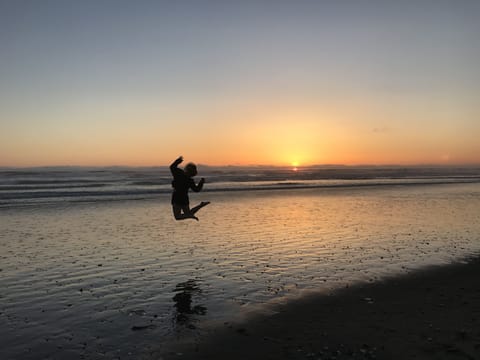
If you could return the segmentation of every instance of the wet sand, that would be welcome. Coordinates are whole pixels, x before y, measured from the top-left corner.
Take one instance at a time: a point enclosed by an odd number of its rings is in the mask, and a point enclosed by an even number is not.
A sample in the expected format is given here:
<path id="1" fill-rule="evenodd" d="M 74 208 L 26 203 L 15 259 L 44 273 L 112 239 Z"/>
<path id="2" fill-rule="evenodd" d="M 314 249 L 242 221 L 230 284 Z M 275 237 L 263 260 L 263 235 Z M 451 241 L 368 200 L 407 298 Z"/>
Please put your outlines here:
<path id="1" fill-rule="evenodd" d="M 259 316 L 243 323 L 226 323 L 194 343 L 179 345 L 160 357 L 164 359 L 480 359 L 480 257 L 465 264 L 458 264 L 436 267 L 389 279 L 382 282 L 345 288 L 330 294 L 310 296 L 278 307 L 276 314 Z"/>
<path id="2" fill-rule="evenodd" d="M 195 338 L 201 340 L 200 351 L 210 351 L 205 343 L 224 336 L 228 345 L 232 334 L 235 340 L 227 347 L 244 346 L 241 341 L 252 341 L 246 357 L 279 358 L 285 354 L 305 358 L 311 353 L 318 357 L 325 345 L 333 350 L 322 357 L 332 357 L 340 343 L 361 355 L 363 343 L 370 344 L 369 337 L 363 338 L 343 332 L 365 324 L 360 310 L 346 306 L 341 301 L 331 297 L 309 306 L 307 299 L 305 314 L 293 305 L 272 307 L 280 313 L 269 318 L 272 302 L 294 303 L 307 291 L 326 292 L 360 283 L 375 283 L 384 278 L 408 273 L 428 266 L 449 264 L 480 253 L 480 184 L 448 185 L 353 189 L 199 193 L 192 195 L 192 200 L 213 202 L 199 214 L 200 222 L 177 222 L 173 220 L 168 196 L 135 201 L 90 202 L 43 205 L 4 209 L 0 211 L 0 341 L 0 359 L 159 359 L 177 342 Z M 352 304 L 377 311 L 382 305 L 381 298 L 367 291 L 352 297 Z M 252 310 L 264 316 L 240 325 L 239 319 L 251 318 Z M 210 339 L 205 339 L 214 325 L 218 327 Z M 368 304 L 363 298 L 374 298 L 374 304 Z M 396 309 L 386 300 L 386 310 Z M 225 346 L 211 345 L 215 352 Z M 188 353 L 188 346 L 178 351 Z"/>

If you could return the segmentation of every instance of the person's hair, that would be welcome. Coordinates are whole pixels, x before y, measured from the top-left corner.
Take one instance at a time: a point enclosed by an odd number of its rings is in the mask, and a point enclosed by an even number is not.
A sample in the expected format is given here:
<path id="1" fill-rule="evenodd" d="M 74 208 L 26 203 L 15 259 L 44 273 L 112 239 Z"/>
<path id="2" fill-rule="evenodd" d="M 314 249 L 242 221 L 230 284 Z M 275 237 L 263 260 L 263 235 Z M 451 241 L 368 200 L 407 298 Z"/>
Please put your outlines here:
<path id="1" fill-rule="evenodd" d="M 189 176 L 193 176 L 197 175 L 197 168 L 195 164 L 193 163 L 189 163 L 185 166 L 184 170 Z"/>

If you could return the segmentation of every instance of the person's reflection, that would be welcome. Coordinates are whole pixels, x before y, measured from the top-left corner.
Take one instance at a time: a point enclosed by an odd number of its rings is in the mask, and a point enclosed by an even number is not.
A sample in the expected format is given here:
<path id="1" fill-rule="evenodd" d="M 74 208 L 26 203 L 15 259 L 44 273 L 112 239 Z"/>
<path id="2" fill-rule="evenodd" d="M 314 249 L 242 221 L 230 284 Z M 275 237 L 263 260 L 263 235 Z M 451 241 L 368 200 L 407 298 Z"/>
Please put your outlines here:
<path id="1" fill-rule="evenodd" d="M 178 323 L 187 324 L 187 326 L 190 319 L 190 315 L 202 315 L 206 314 L 207 310 L 205 306 L 200 305 L 196 305 L 192 307 L 192 296 L 201 294 L 202 291 L 198 285 L 196 280 L 188 280 L 188 281 L 180 283 L 177 285 L 174 291 L 176 293 L 173 299 L 177 313 L 176 316 L 176 320 Z"/>

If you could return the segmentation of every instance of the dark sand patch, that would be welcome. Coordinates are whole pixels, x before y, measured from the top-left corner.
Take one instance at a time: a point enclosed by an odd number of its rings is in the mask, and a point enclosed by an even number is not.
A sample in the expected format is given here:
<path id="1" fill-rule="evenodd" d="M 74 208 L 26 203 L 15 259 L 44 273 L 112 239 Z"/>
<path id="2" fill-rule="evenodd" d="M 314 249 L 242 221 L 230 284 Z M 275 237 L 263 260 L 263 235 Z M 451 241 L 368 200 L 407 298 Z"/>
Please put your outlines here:
<path id="1" fill-rule="evenodd" d="M 466 264 L 457 264 L 433 268 L 374 284 L 357 286 L 341 290 L 328 296 L 314 296 L 302 299 L 280 307 L 278 314 L 267 316 L 261 316 L 242 324 L 228 324 L 211 332 L 208 336 L 188 345 L 178 345 L 160 357 L 164 359 L 480 359 L 480 259 L 475 259 Z"/>

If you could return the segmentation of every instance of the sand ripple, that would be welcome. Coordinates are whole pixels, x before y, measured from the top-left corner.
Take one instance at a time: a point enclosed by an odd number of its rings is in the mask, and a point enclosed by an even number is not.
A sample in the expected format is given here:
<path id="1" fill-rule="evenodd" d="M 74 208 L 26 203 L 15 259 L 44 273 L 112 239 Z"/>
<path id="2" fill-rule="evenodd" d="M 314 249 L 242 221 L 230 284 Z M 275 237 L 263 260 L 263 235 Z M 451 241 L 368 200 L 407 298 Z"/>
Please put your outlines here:
<path id="1" fill-rule="evenodd" d="M 3 358 L 107 358 L 146 358 L 170 339 L 200 331 L 211 322 L 225 321 L 239 314 L 255 310 L 256 306 L 298 295 L 303 291 L 323 291 L 360 281 L 371 282 L 390 274 L 409 271 L 423 266 L 457 261 L 480 251 L 480 187 L 477 183 L 428 187 L 308 190 L 200 194 L 192 197 L 194 201 L 209 200 L 213 203 L 199 213 L 200 222 L 174 222 L 166 195 L 155 200 L 88 204 L 2 210 L 0 216 L 0 315 L 3 325 L 0 334 Z"/>

